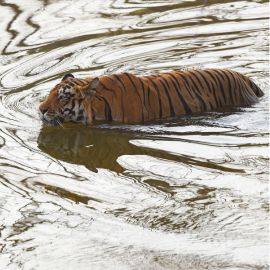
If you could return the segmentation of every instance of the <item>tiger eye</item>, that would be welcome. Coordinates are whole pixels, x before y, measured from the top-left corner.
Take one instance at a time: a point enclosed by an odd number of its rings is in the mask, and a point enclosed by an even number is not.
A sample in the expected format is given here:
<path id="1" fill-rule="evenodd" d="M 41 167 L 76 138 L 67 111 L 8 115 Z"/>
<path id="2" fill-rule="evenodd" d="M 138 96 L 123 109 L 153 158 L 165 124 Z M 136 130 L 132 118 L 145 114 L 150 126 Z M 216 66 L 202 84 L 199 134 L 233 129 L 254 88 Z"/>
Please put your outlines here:
<path id="1" fill-rule="evenodd" d="M 59 89 L 58 92 L 58 99 L 61 101 L 65 101 L 70 99 L 71 95 L 70 91 L 69 93 L 70 87 L 65 86 L 65 87 Z"/>
<path id="2" fill-rule="evenodd" d="M 63 94 L 59 96 L 58 95 L 59 100 L 64 101 L 66 101 L 70 99 L 71 95 L 70 93 L 65 93 L 67 94 Z"/>

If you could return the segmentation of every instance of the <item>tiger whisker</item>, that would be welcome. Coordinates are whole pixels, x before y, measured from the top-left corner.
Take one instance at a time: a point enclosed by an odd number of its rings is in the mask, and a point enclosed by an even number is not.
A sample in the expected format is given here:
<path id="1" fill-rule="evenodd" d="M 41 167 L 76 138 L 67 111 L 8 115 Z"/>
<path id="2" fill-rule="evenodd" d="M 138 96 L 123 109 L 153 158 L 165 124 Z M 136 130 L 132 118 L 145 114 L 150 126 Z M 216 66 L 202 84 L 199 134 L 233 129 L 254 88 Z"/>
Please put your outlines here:
<path id="1" fill-rule="evenodd" d="M 53 113 L 47 113 L 47 115 L 51 117 L 55 117 L 57 115 Z"/>
<path id="2" fill-rule="evenodd" d="M 56 123 L 64 129 L 64 127 L 61 122 L 61 121 L 57 119 L 56 122 Z"/>
<path id="3" fill-rule="evenodd" d="M 59 125 L 62 126 L 60 127 L 64 129 L 64 127 L 59 121 Z"/>

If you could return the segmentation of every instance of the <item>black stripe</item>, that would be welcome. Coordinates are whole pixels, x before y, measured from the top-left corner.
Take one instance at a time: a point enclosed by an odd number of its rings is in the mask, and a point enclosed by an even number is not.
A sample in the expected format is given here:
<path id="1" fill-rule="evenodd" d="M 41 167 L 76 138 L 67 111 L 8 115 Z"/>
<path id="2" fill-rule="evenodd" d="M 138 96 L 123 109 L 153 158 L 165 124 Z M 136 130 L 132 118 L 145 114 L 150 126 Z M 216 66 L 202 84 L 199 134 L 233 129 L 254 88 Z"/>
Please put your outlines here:
<path id="1" fill-rule="evenodd" d="M 235 74 L 232 74 L 232 76 L 234 81 L 235 86 L 237 86 L 235 89 L 238 90 L 240 99 L 241 104 L 245 104 L 245 99 L 244 99 L 242 86 L 241 86 L 239 81 L 238 78 L 240 77 L 237 77 L 233 76 Z M 234 104 L 237 105 L 241 105 L 239 104 Z M 236 92 L 238 91 L 235 91 L 235 93 Z M 237 87 L 239 88 L 237 89 Z"/>
<path id="2" fill-rule="evenodd" d="M 206 72 L 212 79 L 215 83 L 217 88 L 218 88 L 218 82 L 214 76 L 213 76 L 211 72 L 212 70 L 211 71 L 207 70 L 204 70 L 204 72 Z"/>
<path id="3" fill-rule="evenodd" d="M 201 78 L 202 78 L 201 74 L 197 71 L 189 71 L 192 73 L 199 83 L 202 89 L 205 89 L 202 83 Z M 210 99 L 206 102 L 208 102 L 210 106 L 210 110 L 213 110 L 214 108 L 213 104 L 211 103 L 211 99 Z M 208 87 L 208 91 L 210 92 L 210 90 Z M 208 96 L 209 98 L 209 94 L 207 94 Z"/>
<path id="4" fill-rule="evenodd" d="M 122 81 L 118 75 L 116 74 L 114 74 L 114 76 L 117 80 L 118 81 L 119 81 L 122 87 L 121 88 L 121 94 L 122 92 L 121 100 L 121 104 L 123 115 L 123 119 L 122 119 L 124 123 L 124 113 L 125 113 L 124 109 L 124 105 L 123 98 L 125 90 L 126 90 L 124 85 Z"/>
<path id="5" fill-rule="evenodd" d="M 188 76 L 188 77 L 191 81 L 196 90 L 196 92 L 194 91 L 195 94 L 199 100 L 200 100 L 203 107 L 203 111 L 206 111 L 207 110 L 207 106 L 206 103 L 201 94 L 201 92 L 193 79 L 192 76 Z M 193 90 L 195 89 L 193 88 L 192 88 Z"/>
<path id="6" fill-rule="evenodd" d="M 166 78 L 162 77 L 163 81 L 167 87 L 168 90 L 170 90 L 170 87 Z M 175 91 L 177 92 L 176 88 Z M 179 86 L 179 88 L 180 88 L 180 87 Z M 178 93 L 177 94 L 178 96 Z M 169 95 L 170 97 L 170 94 Z M 174 110 L 174 112 L 175 112 L 175 111 Z M 176 116 L 176 113 L 175 114 Z"/>
<path id="7" fill-rule="evenodd" d="M 158 95 L 159 105 L 159 119 L 163 118 L 162 117 L 162 109 L 161 98 L 159 90 L 156 84 L 152 79 L 148 77 L 149 81 L 153 84 L 156 91 Z"/>
<path id="8" fill-rule="evenodd" d="M 129 76 L 131 75 L 125 72 L 124 74 L 127 76 L 134 88 L 136 91 L 136 87 L 131 77 Z"/>
<path id="9" fill-rule="evenodd" d="M 208 74 L 211 78 L 212 79 L 211 83 L 211 85 L 213 81 L 216 85 L 216 88 L 213 88 L 214 94 L 215 99 L 219 102 L 216 103 L 220 106 L 218 107 L 221 107 L 223 106 L 222 103 L 221 99 L 216 96 L 216 94 L 218 90 L 219 86 L 218 88 L 218 82 L 216 78 L 211 72 L 212 71 L 204 70 L 204 72 Z"/>
<path id="10" fill-rule="evenodd" d="M 215 108 L 209 99 L 210 110 L 213 111 Z"/>
<path id="11" fill-rule="evenodd" d="M 118 74 L 114 74 L 114 77 L 119 81 L 122 86 L 123 90 L 126 90 L 125 86 Z"/>
<path id="12" fill-rule="evenodd" d="M 112 117 L 111 108 L 108 101 L 103 97 L 101 96 L 96 96 L 97 99 L 101 101 L 104 101 L 105 105 L 104 110 L 105 121 L 110 121 L 110 122 L 112 121 Z M 95 120 L 95 114 L 93 113 L 93 109 L 92 112 L 93 120 Z"/>
<path id="13" fill-rule="evenodd" d="M 133 81 L 131 77 L 130 78 L 130 74 L 126 73 L 123 73 L 126 75 L 133 86 L 140 100 L 141 104 L 141 107 L 142 119 L 144 123 L 143 105 L 143 103 L 140 95 L 137 88 L 136 87 L 136 86 Z"/>
<path id="14" fill-rule="evenodd" d="M 226 96 L 225 97 L 225 92 L 222 81 L 221 81 L 219 76 L 217 76 L 219 75 L 215 73 L 213 69 L 212 72 L 213 76 L 217 79 L 218 83 L 216 84 L 220 87 L 217 87 L 221 90 L 221 94 L 223 98 L 224 102 L 223 106 L 224 105 L 228 104 L 227 103 Z"/>
<path id="15" fill-rule="evenodd" d="M 145 92 L 144 96 L 145 102 L 147 98 L 148 107 L 150 110 L 151 112 L 150 98 L 149 100 L 150 94 L 150 90 L 148 81 L 144 81 L 143 81 L 142 77 L 141 80 L 144 93 Z M 144 86 L 144 82 L 145 82 L 147 87 L 145 90 Z M 147 80 L 148 77 L 147 76 L 143 78 L 147 79 L 145 80 Z M 149 117 L 149 110 L 147 110 L 148 114 Z"/>
<path id="16" fill-rule="evenodd" d="M 246 79 L 251 85 L 252 90 L 253 90 L 257 97 L 260 97 L 264 95 L 263 91 L 261 90 L 259 86 L 250 79 L 247 77 L 243 75 L 243 77 L 247 78 Z"/>
<path id="17" fill-rule="evenodd" d="M 171 79 L 172 82 L 175 88 L 177 94 L 180 100 L 184 107 L 186 113 L 191 114 L 192 112 L 190 108 L 187 104 L 185 100 L 180 93 L 181 89 L 180 91 L 180 88 L 178 92 L 178 85 L 179 84 L 175 83 L 175 77 L 168 73 L 169 78 L 167 79 Z"/>
<path id="18" fill-rule="evenodd" d="M 211 93 L 214 98 L 216 106 L 217 107 L 221 106 L 220 105 L 219 99 L 218 101 L 216 94 L 216 93 L 214 88 L 216 87 L 212 84 L 212 80 L 208 81 L 206 77 L 205 79 L 205 74 L 201 73 L 201 71 L 199 70 L 195 71 L 197 72 L 206 84 L 208 88 L 210 93 Z M 212 106 L 211 102 L 209 100 L 210 106 Z"/>
<path id="19" fill-rule="evenodd" d="M 239 94 L 241 104 L 242 104 L 246 103 L 245 102 L 244 98 L 242 94 L 243 94 L 241 88 L 241 87 L 238 80 L 237 79 L 236 77 L 235 79 L 234 73 L 230 72 L 234 81 L 236 88 L 237 91 L 234 91 L 238 94 Z M 239 106 L 240 104 L 235 104 Z"/>
<path id="20" fill-rule="evenodd" d="M 107 121 L 112 121 L 111 108 L 108 101 L 103 97 L 101 97 L 105 104 L 104 112 L 106 120 Z"/>
<path id="21" fill-rule="evenodd" d="M 85 85 L 88 85 L 88 81 L 87 81 L 84 79 L 77 79 Z"/>
<path id="22" fill-rule="evenodd" d="M 184 85 L 185 83 L 185 88 L 186 90 L 189 94 L 192 99 L 194 98 L 194 97 L 190 91 L 189 89 L 191 88 L 188 81 L 186 80 L 185 75 L 180 74 L 183 72 L 179 71 L 178 70 L 177 75 L 181 78 L 182 78 Z M 178 83 L 178 80 L 177 81 Z M 179 86 L 179 83 L 178 84 Z"/>
<path id="23" fill-rule="evenodd" d="M 249 98 L 246 92 L 243 87 L 243 85 L 242 85 L 240 80 L 237 80 L 240 86 L 240 92 L 239 92 L 241 95 L 242 96 L 243 104 L 240 105 L 248 105 L 249 99 Z"/>
<path id="24" fill-rule="evenodd" d="M 147 97 L 146 92 L 144 85 L 144 82 L 140 77 L 139 80 L 141 84 L 143 93 L 144 101 L 144 105 L 146 110 L 148 114 L 149 117 L 149 112 L 146 105 L 146 95 Z M 148 99 L 148 104 L 149 106 L 147 107 L 150 107 L 149 101 Z"/>
<path id="25" fill-rule="evenodd" d="M 75 78 L 77 79 L 73 80 L 74 83 L 80 86 L 84 86 L 85 84 L 85 82 L 83 80 Z"/>
<path id="26" fill-rule="evenodd" d="M 190 78 L 194 85 L 193 79 L 192 81 L 191 76 L 189 76 L 185 77 L 184 75 L 182 76 L 178 73 L 181 77 L 182 78 L 183 78 L 186 83 L 187 87 L 193 90 L 194 95 L 195 93 L 196 98 L 197 98 L 201 101 L 201 105 L 202 104 L 204 108 L 203 110 L 206 110 L 206 105 L 204 101 L 200 95 L 199 93 L 198 95 L 197 91 L 194 91 L 194 89 L 192 85 L 188 82 L 187 78 Z M 193 96 L 192 98 L 194 98 Z"/>
<path id="27" fill-rule="evenodd" d="M 193 81 L 192 75 L 188 75 L 187 78 L 191 80 L 192 84 L 192 86 L 195 86 L 196 93 L 200 95 L 202 94 L 194 80 Z M 193 90 L 194 92 L 194 87 Z"/>
<path id="28" fill-rule="evenodd" d="M 106 90 L 114 93 L 113 89 L 108 88 L 101 82 L 99 82 L 102 87 Z"/>
<path id="29" fill-rule="evenodd" d="M 196 70 L 196 71 L 200 76 L 203 80 L 207 86 L 210 93 L 214 92 L 213 91 L 212 86 L 211 88 L 212 84 L 210 80 L 211 86 L 210 85 L 208 81 L 205 77 L 204 74 L 202 74 L 200 70 Z"/>
<path id="30" fill-rule="evenodd" d="M 248 85 L 250 87 L 257 97 L 259 97 L 263 95 L 262 91 L 252 80 L 247 77 L 243 75 L 242 74 L 243 79 Z"/>
<path id="31" fill-rule="evenodd" d="M 168 89 L 165 84 L 163 80 L 165 78 L 161 77 L 160 78 L 160 82 L 162 85 L 164 89 L 169 103 L 170 109 L 170 115 L 174 117 L 176 115 L 173 107 L 171 98 L 169 94 Z"/>
<path id="32" fill-rule="evenodd" d="M 150 109 L 151 111 L 150 97 L 150 93 L 151 91 L 149 86 L 148 84 L 147 92 L 147 96 Z"/>
<path id="33" fill-rule="evenodd" d="M 105 100 L 106 108 L 105 106 L 106 110 L 105 109 L 106 113 L 106 118 L 108 121 L 112 121 L 111 109 L 109 104 L 107 100 Z"/>
<path id="34" fill-rule="evenodd" d="M 225 70 L 223 73 L 227 80 L 228 80 L 229 86 L 229 90 L 228 90 L 230 98 L 234 105 L 236 103 L 235 98 L 235 94 L 233 90 L 233 87 L 231 83 L 231 79 L 227 74 Z"/>
<path id="35" fill-rule="evenodd" d="M 229 75 L 226 75 L 229 77 L 230 81 L 230 85 L 232 94 L 231 96 L 234 103 L 235 105 L 236 103 L 236 93 L 235 89 L 236 91 L 235 86 L 235 74 L 231 72 L 228 70 Z M 234 86 L 232 86 L 231 82 L 233 81 L 234 82 Z"/>
<path id="36" fill-rule="evenodd" d="M 170 89 L 170 87 L 168 83 L 166 78 L 163 77 L 164 81 L 165 85 L 166 83 L 167 89 Z"/>
<path id="37" fill-rule="evenodd" d="M 200 79 L 197 75 L 198 74 L 194 71 L 188 71 L 193 74 L 194 78 L 195 77 L 199 84 L 202 89 L 204 89 L 204 88 Z"/>
<path id="38" fill-rule="evenodd" d="M 75 100 L 72 100 L 71 108 L 66 108 L 62 111 L 65 112 L 67 112 L 68 110 L 69 114 L 70 115 L 74 115 L 75 113 L 73 110 L 75 106 Z"/>
<path id="39" fill-rule="evenodd" d="M 239 82 L 240 88 L 241 91 L 240 91 L 242 95 L 245 95 L 246 99 L 245 101 L 244 99 L 244 104 L 246 105 L 250 105 L 248 104 L 253 102 L 251 101 L 250 100 L 250 94 L 249 96 L 246 90 L 246 86 L 242 84 L 244 83 L 244 81 L 240 79 L 240 78 L 239 76 L 237 81 Z M 247 99 L 247 103 L 246 101 Z"/>
<path id="40" fill-rule="evenodd" d="M 102 101 L 102 97 L 98 95 L 95 95 L 95 99 L 96 98 L 101 101 Z"/>
<path id="41" fill-rule="evenodd" d="M 70 110 L 73 110 L 75 106 L 75 100 L 73 98 L 72 103 L 72 105 Z"/>
<path id="42" fill-rule="evenodd" d="M 72 109 L 66 108 L 62 111 L 64 112 L 62 113 L 69 112 L 70 115 L 72 113 Z"/>
<path id="43" fill-rule="evenodd" d="M 220 86 L 220 89 L 225 102 L 225 105 L 229 104 L 227 105 L 231 104 L 226 101 L 228 101 L 227 98 L 227 94 L 228 90 L 227 92 L 225 88 L 224 90 L 224 84 L 225 78 L 218 72 L 216 71 L 218 70 L 213 70 L 213 72 L 219 82 Z"/>
<path id="44" fill-rule="evenodd" d="M 110 76 L 106 76 L 106 78 L 107 78 L 113 82 L 114 83 L 113 77 L 112 79 Z"/>

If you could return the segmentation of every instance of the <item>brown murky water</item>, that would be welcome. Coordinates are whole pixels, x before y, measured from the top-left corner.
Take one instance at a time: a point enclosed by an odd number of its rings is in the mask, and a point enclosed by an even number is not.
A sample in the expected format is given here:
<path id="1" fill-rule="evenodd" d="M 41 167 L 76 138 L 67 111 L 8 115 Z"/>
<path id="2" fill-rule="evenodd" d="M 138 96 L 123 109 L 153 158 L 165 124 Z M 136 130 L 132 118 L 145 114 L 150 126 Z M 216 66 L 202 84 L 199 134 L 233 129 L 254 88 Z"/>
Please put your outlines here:
<path id="1" fill-rule="evenodd" d="M 0 269 L 227 269 L 269 269 L 268 190 L 268 93 L 269 89 L 268 76 L 268 1 L 152 0 L 145 1 L 101 0 L 88 1 L 40 0 L 2 0 L 0 4 L 0 159 Z M 104 123 L 93 127 L 70 124 L 60 127 L 43 127 L 37 115 L 37 105 L 47 94 L 49 90 L 64 73 L 72 72 L 78 76 L 108 74 L 114 72 L 127 71 L 143 74 L 185 67 L 224 67 L 239 71 L 253 78 L 266 94 L 254 107 L 223 113 L 212 113 L 180 118 L 172 122 L 163 122 L 145 125 L 112 125 Z"/>

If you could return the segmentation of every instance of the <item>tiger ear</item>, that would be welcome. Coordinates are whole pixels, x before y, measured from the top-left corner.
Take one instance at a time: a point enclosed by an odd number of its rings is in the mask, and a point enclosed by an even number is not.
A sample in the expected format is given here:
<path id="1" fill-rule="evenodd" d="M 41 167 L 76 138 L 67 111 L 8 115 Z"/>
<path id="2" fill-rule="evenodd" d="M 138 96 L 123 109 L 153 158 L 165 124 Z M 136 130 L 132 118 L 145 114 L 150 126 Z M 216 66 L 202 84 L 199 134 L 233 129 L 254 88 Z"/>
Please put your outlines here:
<path id="1" fill-rule="evenodd" d="M 85 91 L 85 95 L 90 98 L 96 93 L 96 89 L 100 82 L 99 78 L 97 77 L 93 79 L 90 84 Z"/>
<path id="2" fill-rule="evenodd" d="M 62 81 L 66 80 L 68 78 L 75 78 L 73 74 L 68 73 L 67 75 L 66 73 L 62 79 Z"/>

